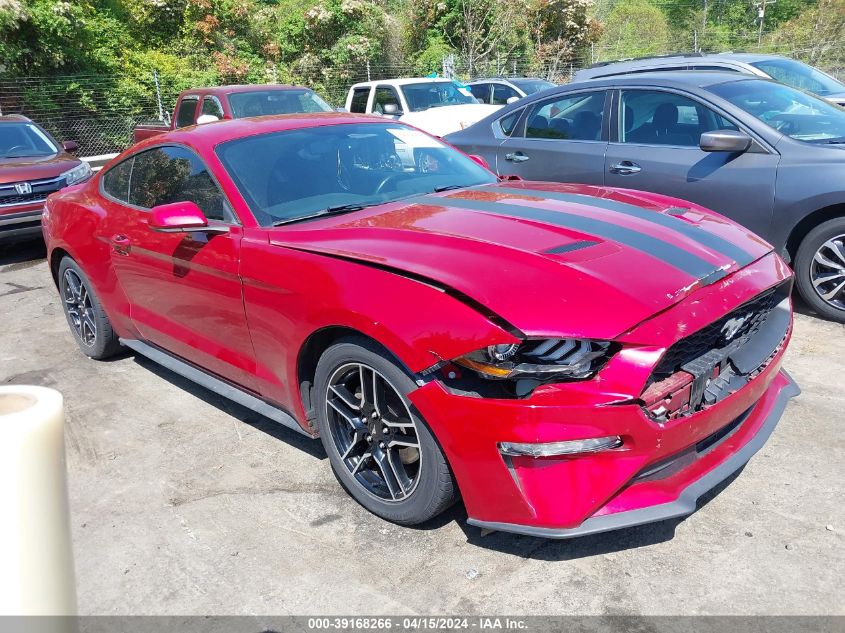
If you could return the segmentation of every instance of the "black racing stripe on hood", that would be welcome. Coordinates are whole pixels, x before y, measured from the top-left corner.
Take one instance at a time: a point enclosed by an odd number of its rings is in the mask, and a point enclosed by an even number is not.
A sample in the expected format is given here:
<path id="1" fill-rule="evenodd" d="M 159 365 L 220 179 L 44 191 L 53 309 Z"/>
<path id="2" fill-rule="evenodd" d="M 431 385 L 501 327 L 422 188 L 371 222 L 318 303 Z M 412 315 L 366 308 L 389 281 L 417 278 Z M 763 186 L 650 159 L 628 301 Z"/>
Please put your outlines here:
<path id="1" fill-rule="evenodd" d="M 532 196 L 592 206 L 620 213 L 656 224 L 675 231 L 735 261 L 740 267 L 744 267 L 758 258 L 733 243 L 703 229 L 671 215 L 649 210 L 630 204 L 584 194 L 572 194 L 534 189 L 525 189 L 509 187 L 495 187 L 489 188 L 479 187 L 474 190 L 483 190 L 492 193 L 503 193 L 514 195 Z"/>
<path id="2" fill-rule="evenodd" d="M 608 222 L 566 212 L 535 207 L 489 201 L 480 201 L 463 198 L 419 196 L 403 200 L 408 204 L 416 204 L 458 208 L 479 211 L 504 216 L 538 221 L 590 234 L 620 243 L 659 259 L 691 276 L 696 280 L 705 280 L 708 285 L 725 276 L 726 272 L 715 265 L 673 244 L 629 228 Z"/>

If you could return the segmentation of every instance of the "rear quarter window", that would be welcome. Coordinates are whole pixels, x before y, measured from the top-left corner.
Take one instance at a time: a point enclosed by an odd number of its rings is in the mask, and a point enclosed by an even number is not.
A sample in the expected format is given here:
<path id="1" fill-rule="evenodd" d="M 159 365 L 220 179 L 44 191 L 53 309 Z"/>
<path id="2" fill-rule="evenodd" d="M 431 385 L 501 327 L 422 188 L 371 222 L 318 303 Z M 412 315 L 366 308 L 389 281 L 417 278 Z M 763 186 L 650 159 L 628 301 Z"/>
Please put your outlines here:
<path id="1" fill-rule="evenodd" d="M 129 186 L 134 158 L 133 156 L 116 165 L 103 174 L 102 181 L 102 190 L 109 196 L 124 203 L 128 203 L 128 196 Z"/>

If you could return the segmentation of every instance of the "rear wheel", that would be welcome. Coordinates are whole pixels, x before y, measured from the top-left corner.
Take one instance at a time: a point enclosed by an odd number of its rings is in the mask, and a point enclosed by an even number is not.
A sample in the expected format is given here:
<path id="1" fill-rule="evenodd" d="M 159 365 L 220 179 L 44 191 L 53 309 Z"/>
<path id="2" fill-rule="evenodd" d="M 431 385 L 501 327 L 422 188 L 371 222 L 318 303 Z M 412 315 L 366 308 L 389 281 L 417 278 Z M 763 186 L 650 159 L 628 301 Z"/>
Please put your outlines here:
<path id="1" fill-rule="evenodd" d="M 845 323 L 845 218 L 835 218 L 821 224 L 808 233 L 799 247 L 795 262 L 797 285 L 803 299 L 817 312 L 822 316 L 841 323 Z"/>
<path id="2" fill-rule="evenodd" d="M 61 262 L 59 269 L 59 288 L 65 314 L 73 335 L 82 352 L 93 359 L 105 359 L 117 353 L 121 347 L 117 336 L 112 329 L 110 322 L 93 290 L 92 285 L 85 274 L 74 260 L 66 256 Z"/>
<path id="3" fill-rule="evenodd" d="M 453 504 L 457 496 L 456 486 L 444 456 L 430 431 L 406 396 L 417 386 L 381 349 L 364 338 L 341 341 L 325 351 L 318 364 L 315 384 L 318 429 L 336 477 L 348 492 L 369 511 L 387 520 L 406 525 L 418 524 L 433 518 Z"/>

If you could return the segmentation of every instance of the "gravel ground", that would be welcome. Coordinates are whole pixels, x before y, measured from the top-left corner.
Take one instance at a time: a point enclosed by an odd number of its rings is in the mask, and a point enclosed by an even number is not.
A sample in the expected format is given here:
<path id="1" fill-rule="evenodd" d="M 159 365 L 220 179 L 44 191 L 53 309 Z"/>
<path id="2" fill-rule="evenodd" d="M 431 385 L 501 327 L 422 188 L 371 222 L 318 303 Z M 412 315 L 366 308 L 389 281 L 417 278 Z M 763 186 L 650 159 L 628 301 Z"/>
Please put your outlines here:
<path id="1" fill-rule="evenodd" d="M 426 529 L 407 529 L 380 521 L 353 502 L 334 481 L 321 446 L 224 400 L 139 357 L 127 355 L 106 363 L 85 359 L 72 340 L 39 244 L 0 249 L 0 383 L 37 384 L 56 388 L 66 396 L 66 437 L 79 603 L 81 614 L 532 614 L 844 614 L 845 524 L 843 445 L 845 414 L 845 329 L 800 313 L 785 364 L 804 392 L 792 401 L 769 442 L 749 464 L 688 518 L 560 543 L 499 533 L 481 537 L 459 507 Z"/>

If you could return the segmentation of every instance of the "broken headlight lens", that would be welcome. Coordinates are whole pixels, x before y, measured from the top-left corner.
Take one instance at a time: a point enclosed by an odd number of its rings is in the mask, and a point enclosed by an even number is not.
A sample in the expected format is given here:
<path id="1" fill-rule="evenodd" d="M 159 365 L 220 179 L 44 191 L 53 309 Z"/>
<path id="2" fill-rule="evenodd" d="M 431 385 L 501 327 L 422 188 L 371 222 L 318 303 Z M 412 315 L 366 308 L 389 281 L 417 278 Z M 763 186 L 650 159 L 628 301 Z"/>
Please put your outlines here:
<path id="1" fill-rule="evenodd" d="M 551 339 L 528 340 L 520 344 L 493 345 L 454 359 L 455 364 L 471 369 L 484 378 L 502 380 L 507 379 L 532 378 L 543 381 L 559 379 L 577 380 L 591 378 L 607 361 L 613 353 L 612 343 L 605 341 L 565 338 L 566 339 L 550 338 Z"/>

